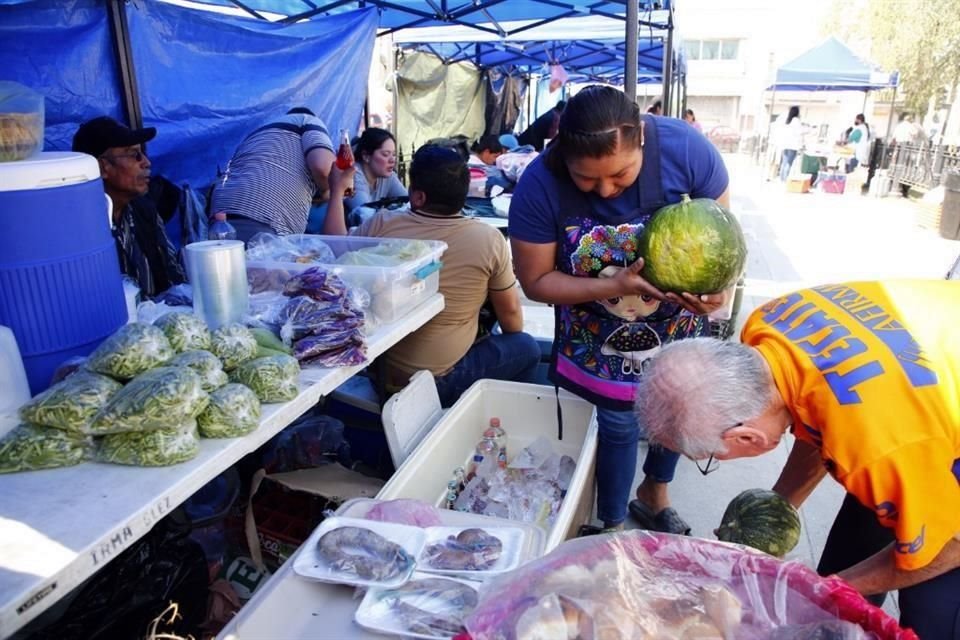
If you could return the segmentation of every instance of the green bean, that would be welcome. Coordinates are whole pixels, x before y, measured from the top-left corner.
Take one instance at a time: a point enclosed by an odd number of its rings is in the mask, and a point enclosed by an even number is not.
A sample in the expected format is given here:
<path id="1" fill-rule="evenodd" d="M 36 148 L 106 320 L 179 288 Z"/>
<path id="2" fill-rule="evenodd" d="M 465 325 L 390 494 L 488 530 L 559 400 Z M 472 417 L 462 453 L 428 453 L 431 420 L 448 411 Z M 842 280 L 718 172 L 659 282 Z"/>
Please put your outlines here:
<path id="1" fill-rule="evenodd" d="M 200 350 L 193 350 L 184 352 L 176 356 L 165 365 L 171 367 L 188 367 L 198 374 L 201 380 L 203 390 L 209 393 L 221 387 L 228 382 L 227 374 L 222 370 L 222 363 L 212 352 Z"/>
<path id="2" fill-rule="evenodd" d="M 25 422 L 81 433 L 88 432 L 90 424 L 96 414 L 123 385 L 106 376 L 86 371 L 80 371 L 49 388 L 22 406 L 19 411 L 20 418 Z"/>
<path id="3" fill-rule="evenodd" d="M 261 404 L 255 393 L 243 384 L 230 383 L 213 392 L 210 397 L 210 402 L 197 419 L 200 435 L 207 438 L 228 438 L 246 435 L 258 427 L 261 414 Z"/>
<path id="4" fill-rule="evenodd" d="M 290 401 L 298 395 L 297 381 L 300 373 L 300 366 L 296 359 L 287 355 L 275 355 L 252 360 L 235 369 L 230 375 L 231 381 L 242 383 L 254 391 L 261 402 L 266 403 Z"/>
<path id="5" fill-rule="evenodd" d="M 71 466 L 80 463 L 86 457 L 89 445 L 89 439 L 75 433 L 42 426 L 23 423 L 0 439 L 0 473 L 6 473 Z"/>
<path id="6" fill-rule="evenodd" d="M 126 325 L 104 341 L 90 356 L 86 368 L 125 382 L 142 373 L 169 361 L 175 354 L 167 338 L 161 330 L 153 326 L 140 323 L 131 323 Z"/>
<path id="7" fill-rule="evenodd" d="M 209 350 L 211 345 L 211 334 L 204 320 L 198 316 L 191 313 L 177 312 L 170 312 L 155 320 L 154 325 L 162 330 L 168 339 L 173 349 L 178 353 L 194 350 Z"/>
<path id="8" fill-rule="evenodd" d="M 158 367 L 139 376 L 122 388 L 95 417 L 90 428 L 91 434 L 98 435 L 173 428 L 195 418 L 207 405 L 210 396 L 203 390 L 200 377 L 189 367 Z"/>
<path id="9" fill-rule="evenodd" d="M 257 350 L 257 343 L 255 338 L 246 327 L 238 323 L 234 323 L 220 328 L 213 332 L 211 343 L 213 353 L 219 357 L 223 363 L 224 370 L 229 372 L 244 362 L 253 358 Z"/>
<path id="10" fill-rule="evenodd" d="M 104 436 L 98 443 L 97 459 L 104 462 L 136 466 L 166 466 L 187 461 L 195 457 L 199 452 L 199 439 L 195 420 L 177 427 L 146 432 L 123 433 Z"/>

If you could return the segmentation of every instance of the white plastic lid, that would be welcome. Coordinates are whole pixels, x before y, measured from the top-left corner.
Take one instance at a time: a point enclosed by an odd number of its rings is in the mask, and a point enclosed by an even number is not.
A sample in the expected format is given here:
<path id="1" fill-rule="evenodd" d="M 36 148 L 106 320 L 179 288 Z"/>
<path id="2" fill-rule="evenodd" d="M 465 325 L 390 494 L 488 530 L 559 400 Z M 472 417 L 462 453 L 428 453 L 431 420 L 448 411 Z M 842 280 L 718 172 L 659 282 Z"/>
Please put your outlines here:
<path id="1" fill-rule="evenodd" d="M 91 155 L 75 152 L 43 152 L 24 160 L 8 162 L 0 162 L 0 192 L 51 188 L 83 183 L 100 179 L 100 170 L 98 161 Z"/>

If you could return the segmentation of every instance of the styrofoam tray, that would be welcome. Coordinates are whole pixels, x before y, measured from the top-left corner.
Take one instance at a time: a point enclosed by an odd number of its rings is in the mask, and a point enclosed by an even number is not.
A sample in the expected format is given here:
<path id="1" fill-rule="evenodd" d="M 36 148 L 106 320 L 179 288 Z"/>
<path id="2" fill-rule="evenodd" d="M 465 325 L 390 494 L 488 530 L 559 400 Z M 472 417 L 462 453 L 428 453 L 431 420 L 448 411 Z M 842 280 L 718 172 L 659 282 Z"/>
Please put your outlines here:
<path id="1" fill-rule="evenodd" d="M 340 517 L 331 517 L 323 521 L 304 543 L 294 561 L 293 570 L 299 576 L 313 580 L 359 586 L 392 588 L 403 585 L 409 578 L 413 571 L 416 559 L 422 550 L 426 537 L 424 530 L 416 527 L 377 521 Z M 401 546 L 407 553 L 411 560 L 406 571 L 387 581 L 380 581 L 364 579 L 355 574 L 333 569 L 318 551 L 318 543 L 321 537 L 329 531 L 346 526 L 353 526 L 368 529 Z"/>
<path id="2" fill-rule="evenodd" d="M 443 635 L 432 635 L 411 631 L 393 609 L 388 598 L 384 597 L 389 590 L 377 588 L 367 591 L 360 605 L 355 612 L 354 619 L 359 626 L 375 632 L 429 640 L 450 638 L 455 634 Z M 449 576 L 439 576 L 427 573 L 415 572 L 410 581 L 429 579 L 437 579 L 448 580 L 468 586 L 476 590 L 480 587 L 479 583 Z M 461 621 L 471 613 L 473 609 L 462 609 L 458 607 L 449 607 L 457 609 Z"/>
<path id="3" fill-rule="evenodd" d="M 417 559 L 417 567 L 418 571 L 447 575 L 457 575 L 465 577 L 475 576 L 479 579 L 512 570 L 520 564 L 525 535 L 522 529 L 513 527 L 476 526 L 472 527 L 454 526 L 435 526 L 426 528 L 426 541 Z M 502 546 L 501 555 L 489 569 L 481 570 L 461 570 L 436 568 L 430 565 L 427 560 L 427 550 L 431 545 L 444 542 L 449 537 L 458 535 L 461 531 L 472 528 L 478 528 L 500 539 Z"/>

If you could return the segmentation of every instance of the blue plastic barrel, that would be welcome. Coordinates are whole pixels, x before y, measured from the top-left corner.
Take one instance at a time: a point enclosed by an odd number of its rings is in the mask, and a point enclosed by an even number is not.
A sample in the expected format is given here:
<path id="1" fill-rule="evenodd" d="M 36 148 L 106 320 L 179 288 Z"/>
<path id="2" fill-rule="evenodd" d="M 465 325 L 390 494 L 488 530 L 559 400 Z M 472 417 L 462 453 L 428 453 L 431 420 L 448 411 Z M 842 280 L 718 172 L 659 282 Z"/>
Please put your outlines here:
<path id="1" fill-rule="evenodd" d="M 115 242 L 111 234 L 106 201 L 97 161 L 84 153 L 43 153 L 24 161 L 0 163 L 0 324 L 11 328 L 17 340 L 32 394 L 46 389 L 56 367 L 69 357 L 87 355 L 105 338 L 126 322 L 127 313 Z"/>

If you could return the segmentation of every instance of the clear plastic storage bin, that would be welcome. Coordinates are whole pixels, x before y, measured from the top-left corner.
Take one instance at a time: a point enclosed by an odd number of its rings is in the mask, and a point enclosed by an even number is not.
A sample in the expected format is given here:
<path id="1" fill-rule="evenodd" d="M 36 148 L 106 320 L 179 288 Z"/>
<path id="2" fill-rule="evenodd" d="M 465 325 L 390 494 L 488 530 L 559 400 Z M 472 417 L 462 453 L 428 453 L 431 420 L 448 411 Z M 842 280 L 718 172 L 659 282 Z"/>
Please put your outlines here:
<path id="1" fill-rule="evenodd" d="M 248 278 L 253 270 L 264 270 L 273 272 L 269 278 L 260 278 L 261 282 L 267 279 L 281 289 L 285 280 L 282 271 L 291 276 L 317 266 L 333 269 L 348 285 L 366 290 L 371 296 L 370 309 L 380 322 L 389 323 L 400 318 L 436 293 L 439 288 L 439 271 L 442 265 L 440 259 L 447 246 L 445 242 L 425 240 L 418 241 L 401 239 L 351 236 L 325 236 L 319 235 L 310 237 L 326 242 L 338 260 L 346 253 L 367 250 L 376 247 L 401 247 L 412 242 L 422 243 L 426 249 L 417 257 L 394 264 L 375 265 L 381 258 L 375 254 L 368 257 L 368 265 L 311 262 L 301 263 L 297 262 L 247 261 Z"/>

